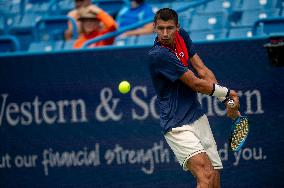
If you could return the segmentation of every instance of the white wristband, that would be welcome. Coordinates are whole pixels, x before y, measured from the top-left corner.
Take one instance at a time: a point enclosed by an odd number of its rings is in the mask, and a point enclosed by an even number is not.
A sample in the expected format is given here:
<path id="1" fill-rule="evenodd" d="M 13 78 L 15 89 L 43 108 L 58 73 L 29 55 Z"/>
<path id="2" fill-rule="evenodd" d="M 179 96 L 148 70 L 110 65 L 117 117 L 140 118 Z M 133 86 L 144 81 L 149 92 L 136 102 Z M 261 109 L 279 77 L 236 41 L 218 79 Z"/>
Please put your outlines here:
<path id="1" fill-rule="evenodd" d="M 224 87 L 221 86 L 217 84 L 213 84 L 213 89 L 211 95 L 212 96 L 218 97 L 219 98 L 223 97 L 227 98 L 229 96 L 230 90 L 228 88 Z"/>
<path id="2" fill-rule="evenodd" d="M 223 103 L 227 102 L 228 98 L 224 97 L 217 97 L 218 101 L 222 102 Z"/>

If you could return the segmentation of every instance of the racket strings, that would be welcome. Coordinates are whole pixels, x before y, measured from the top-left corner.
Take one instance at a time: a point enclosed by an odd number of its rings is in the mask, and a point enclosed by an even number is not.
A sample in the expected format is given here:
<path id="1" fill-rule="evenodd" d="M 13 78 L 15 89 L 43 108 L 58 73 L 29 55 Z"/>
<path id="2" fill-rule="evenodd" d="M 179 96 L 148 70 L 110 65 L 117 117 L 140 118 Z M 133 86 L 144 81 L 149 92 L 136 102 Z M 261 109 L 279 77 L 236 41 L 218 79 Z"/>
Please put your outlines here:
<path id="1" fill-rule="evenodd" d="M 249 125 L 248 120 L 247 118 L 243 118 L 237 123 L 236 123 L 235 127 L 232 133 L 231 142 L 231 149 L 235 151 L 239 149 L 243 143 L 247 136 L 249 131 Z"/>

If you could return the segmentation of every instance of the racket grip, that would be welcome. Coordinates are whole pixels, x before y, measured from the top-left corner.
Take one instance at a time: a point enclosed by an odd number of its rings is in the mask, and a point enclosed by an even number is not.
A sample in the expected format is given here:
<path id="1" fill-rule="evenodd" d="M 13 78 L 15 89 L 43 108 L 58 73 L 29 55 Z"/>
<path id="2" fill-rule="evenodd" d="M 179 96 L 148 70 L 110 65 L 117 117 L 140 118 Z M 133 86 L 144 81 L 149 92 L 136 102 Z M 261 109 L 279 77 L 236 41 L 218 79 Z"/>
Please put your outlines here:
<path id="1" fill-rule="evenodd" d="M 235 106 L 234 100 L 233 99 L 229 99 L 227 103 L 227 104 L 230 108 L 234 108 Z"/>

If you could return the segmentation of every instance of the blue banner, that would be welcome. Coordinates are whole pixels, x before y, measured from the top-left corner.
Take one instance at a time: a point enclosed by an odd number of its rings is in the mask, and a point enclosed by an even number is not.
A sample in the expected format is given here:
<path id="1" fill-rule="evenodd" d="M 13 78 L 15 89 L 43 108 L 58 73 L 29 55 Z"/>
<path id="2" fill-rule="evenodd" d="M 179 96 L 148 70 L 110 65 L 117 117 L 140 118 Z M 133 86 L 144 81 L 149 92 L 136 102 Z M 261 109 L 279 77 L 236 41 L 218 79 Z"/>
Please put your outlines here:
<path id="1" fill-rule="evenodd" d="M 0 58 L 0 187 L 174 187 L 195 187 L 195 181 L 191 174 L 182 170 L 165 141 L 159 127 L 159 112 L 157 108 L 155 95 L 147 67 L 147 54 L 149 47 L 129 48 L 100 49 L 55 53 L 6 56 Z M 249 116 L 251 129 L 247 142 L 239 152 L 231 152 L 228 147 L 231 121 L 227 116 L 223 105 L 214 98 L 200 94 L 198 98 L 207 112 L 224 167 L 221 173 L 222 187 L 284 187 L 283 180 L 284 176 L 283 139 L 284 129 L 282 125 L 284 114 L 282 107 L 284 86 L 283 68 L 270 66 L 266 50 L 263 46 L 267 40 L 254 40 L 234 41 L 198 44 L 196 46 L 199 54 L 209 68 L 212 69 L 221 84 L 237 90 L 240 97 L 242 114 Z M 131 83 L 131 91 L 127 94 L 118 93 L 118 85 L 123 79 Z"/>

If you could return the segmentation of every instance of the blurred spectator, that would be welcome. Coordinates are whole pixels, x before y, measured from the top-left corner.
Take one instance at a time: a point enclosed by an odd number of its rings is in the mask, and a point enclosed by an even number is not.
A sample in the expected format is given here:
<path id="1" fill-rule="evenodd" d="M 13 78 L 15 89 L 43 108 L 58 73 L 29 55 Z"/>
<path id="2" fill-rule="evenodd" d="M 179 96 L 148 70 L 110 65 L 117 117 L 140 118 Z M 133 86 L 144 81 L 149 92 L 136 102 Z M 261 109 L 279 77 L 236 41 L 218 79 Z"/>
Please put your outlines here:
<path id="1" fill-rule="evenodd" d="M 79 17 L 79 15 L 78 11 L 82 8 L 90 6 L 92 4 L 91 1 L 92 0 L 74 0 L 75 5 L 75 9 L 70 11 L 68 14 L 68 16 L 74 18 L 76 22 L 78 30 L 78 35 L 79 37 L 81 33 L 82 33 L 80 29 L 81 29 L 80 22 L 78 21 Z M 72 38 L 72 24 L 70 23 L 68 23 L 68 28 L 65 32 L 65 40 L 68 40 Z M 93 6 L 95 6 L 94 4 Z"/>
<path id="2" fill-rule="evenodd" d="M 119 28 L 131 25 L 139 22 L 149 18 L 153 18 L 154 16 L 153 10 L 151 6 L 144 2 L 144 0 L 130 0 L 130 7 L 124 8 L 119 12 L 116 19 L 119 26 Z M 121 35 L 122 36 L 127 36 L 140 35 L 153 33 L 153 22 L 146 24 L 142 27 L 132 30 L 126 32 Z"/>
<path id="3" fill-rule="evenodd" d="M 81 23 L 81 29 L 82 33 L 79 37 L 75 42 L 73 46 L 75 48 L 81 48 L 86 41 L 94 38 L 107 33 L 110 32 L 114 31 L 118 28 L 117 27 L 115 20 L 107 13 L 101 9 L 95 6 L 91 5 L 85 8 L 81 8 L 78 12 L 79 14 L 79 19 L 78 19 Z M 114 38 L 110 38 L 102 41 L 100 41 L 91 45 L 91 47 L 109 45 L 113 44 L 114 40 Z"/>

